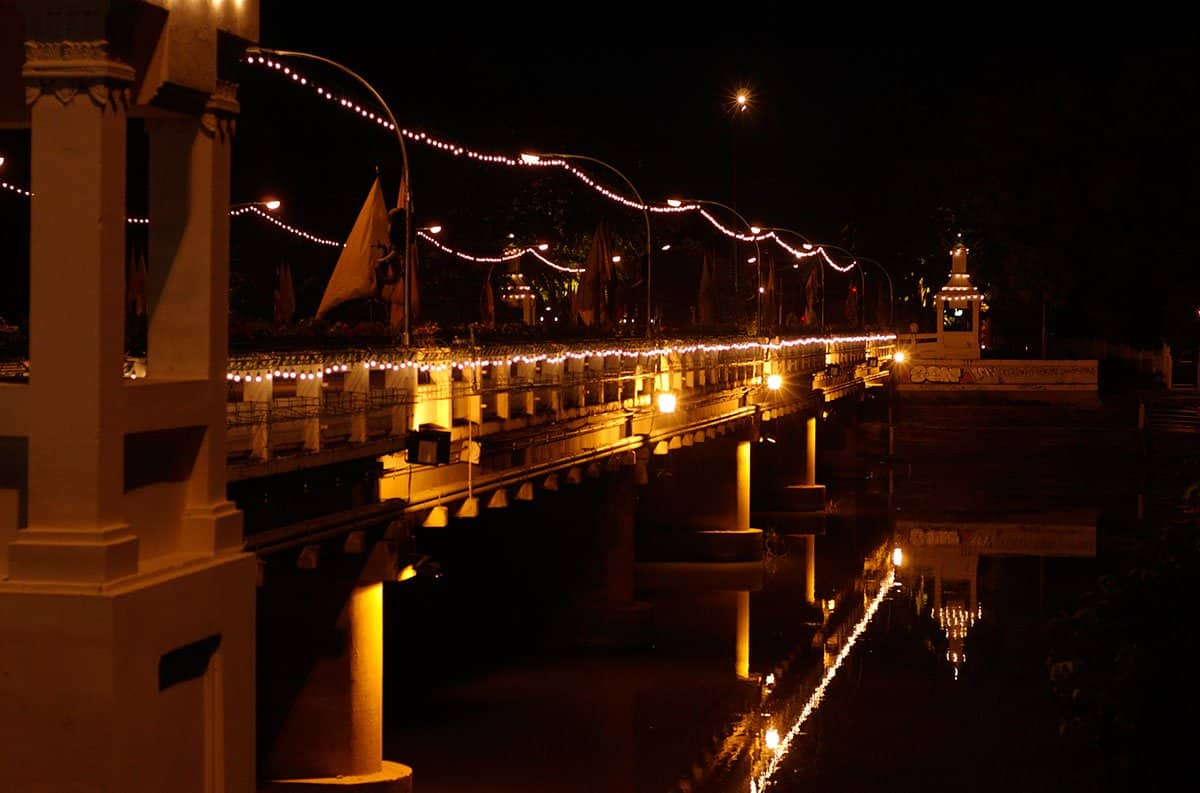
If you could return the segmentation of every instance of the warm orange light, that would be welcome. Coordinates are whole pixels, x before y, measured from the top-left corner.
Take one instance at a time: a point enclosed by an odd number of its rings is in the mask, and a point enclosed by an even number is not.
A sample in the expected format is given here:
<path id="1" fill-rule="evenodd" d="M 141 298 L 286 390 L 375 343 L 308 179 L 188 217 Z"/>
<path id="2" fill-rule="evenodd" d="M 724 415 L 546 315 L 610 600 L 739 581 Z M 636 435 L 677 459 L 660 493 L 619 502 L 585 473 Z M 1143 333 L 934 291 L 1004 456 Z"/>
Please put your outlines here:
<path id="1" fill-rule="evenodd" d="M 548 250 L 549 246 L 549 245 L 545 243 L 540 243 L 537 247 L 539 251 L 544 251 Z"/>
<path id="2" fill-rule="evenodd" d="M 903 563 L 903 553 L 901 548 L 896 547 L 892 554 L 892 562 L 895 567 L 901 567 Z"/>
<path id="3" fill-rule="evenodd" d="M 767 379 L 767 386 L 769 390 L 777 391 L 782 388 L 782 377 L 778 374 L 770 374 Z"/>
<path id="4" fill-rule="evenodd" d="M 906 359 L 906 354 L 903 350 L 899 350 L 894 353 L 894 361 L 897 363 L 904 363 Z"/>
<path id="5" fill-rule="evenodd" d="M 413 565 L 410 564 L 404 567 L 399 573 L 397 577 L 397 581 L 401 582 L 409 580 L 416 577 L 417 573 Z"/>
<path id="6" fill-rule="evenodd" d="M 762 229 L 757 226 L 750 226 L 750 230 L 752 234 L 757 235 L 761 233 Z"/>
<path id="7" fill-rule="evenodd" d="M 427 228 L 429 232 L 434 235 L 439 234 L 442 229 L 442 225 L 434 225 Z"/>
<path id="8" fill-rule="evenodd" d="M 667 203 L 669 206 L 677 208 L 682 206 L 682 201 L 678 199 L 668 199 Z"/>
<path id="9" fill-rule="evenodd" d="M 772 727 L 767 730 L 764 737 L 766 748 L 773 751 L 779 747 L 780 741 L 778 730 Z"/>
<path id="10" fill-rule="evenodd" d="M 661 248 L 662 251 L 668 251 L 672 248 L 670 244 L 664 244 Z"/>
<path id="11" fill-rule="evenodd" d="M 670 414 L 675 412 L 677 404 L 677 397 L 672 393 L 666 392 L 658 393 L 657 400 L 657 406 L 660 413 Z"/>
<path id="12" fill-rule="evenodd" d="M 619 255 L 616 255 L 612 256 L 612 262 L 616 263 L 620 263 L 622 259 L 623 258 Z"/>
<path id="13" fill-rule="evenodd" d="M 281 206 L 281 201 L 277 199 L 268 199 L 263 202 L 263 204 L 268 210 L 273 211 L 278 210 Z"/>

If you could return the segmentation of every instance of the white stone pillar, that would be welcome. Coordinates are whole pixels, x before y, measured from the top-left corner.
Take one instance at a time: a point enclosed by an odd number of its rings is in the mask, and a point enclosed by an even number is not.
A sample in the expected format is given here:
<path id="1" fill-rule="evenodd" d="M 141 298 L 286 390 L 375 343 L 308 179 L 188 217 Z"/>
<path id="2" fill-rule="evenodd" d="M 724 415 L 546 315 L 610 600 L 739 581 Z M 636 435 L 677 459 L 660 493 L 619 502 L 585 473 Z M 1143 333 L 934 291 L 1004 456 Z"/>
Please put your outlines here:
<path id="1" fill-rule="evenodd" d="M 490 398 L 495 410 L 496 417 L 504 421 L 510 418 L 511 405 L 509 392 L 510 368 L 507 363 L 501 362 L 500 364 L 491 367 L 491 374 L 492 386 L 494 390 Z"/>
<path id="2" fill-rule="evenodd" d="M 529 417 L 535 413 L 535 391 L 532 387 L 535 376 L 535 363 L 517 363 L 517 377 L 523 390 L 519 396 L 519 404 L 523 406 L 522 412 Z"/>
<path id="3" fill-rule="evenodd" d="M 343 383 L 343 391 L 347 398 L 353 401 L 354 405 L 351 417 L 349 443 L 364 443 L 367 439 L 367 417 L 370 394 L 370 368 L 360 363 L 356 363 L 349 368 L 345 375 Z"/>
<path id="4" fill-rule="evenodd" d="M 303 449 L 308 452 L 315 452 L 321 449 L 321 414 L 323 381 L 324 369 L 318 368 L 306 373 L 313 376 L 296 382 L 296 397 L 305 399 L 306 411 L 312 403 L 306 400 L 315 400 L 315 413 L 303 420 L 302 438 L 303 442 Z"/>
<path id="5" fill-rule="evenodd" d="M 273 399 L 273 381 L 264 376 L 264 372 L 258 372 L 246 378 L 243 384 L 243 401 L 255 405 L 256 413 L 251 436 L 251 448 L 253 459 L 266 460 L 270 458 L 270 428 L 268 419 Z"/>
<path id="6" fill-rule="evenodd" d="M 402 436 L 415 429 L 414 422 L 415 414 L 413 401 L 416 399 L 418 374 L 416 368 L 411 366 L 387 371 L 385 375 L 385 388 L 396 391 L 401 402 L 391 407 L 391 420 L 390 435 L 395 436 Z"/>
<path id="7" fill-rule="evenodd" d="M 137 572 L 138 540 L 126 527 L 122 512 L 124 436 L 119 417 L 123 415 L 126 124 L 132 68 L 108 57 L 106 44 L 30 43 L 25 73 L 32 94 L 30 168 L 34 198 L 30 205 L 30 398 L 28 470 L 28 527 L 11 550 L 10 572 L 15 578 L 101 582 Z M 39 74 L 68 74 L 70 79 L 40 78 Z M 89 48 L 86 54 L 68 48 Z"/>

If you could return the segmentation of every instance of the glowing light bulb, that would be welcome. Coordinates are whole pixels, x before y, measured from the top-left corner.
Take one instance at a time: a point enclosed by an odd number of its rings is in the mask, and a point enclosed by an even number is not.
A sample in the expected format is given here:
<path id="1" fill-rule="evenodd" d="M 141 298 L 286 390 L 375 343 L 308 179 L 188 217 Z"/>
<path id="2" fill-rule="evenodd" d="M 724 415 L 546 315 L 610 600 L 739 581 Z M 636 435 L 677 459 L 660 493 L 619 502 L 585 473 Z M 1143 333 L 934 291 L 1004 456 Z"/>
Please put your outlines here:
<path id="1" fill-rule="evenodd" d="M 677 398 L 673 393 L 667 392 L 658 393 L 657 400 L 657 406 L 660 413 L 666 414 L 670 414 L 675 412 L 677 404 Z"/>
<path id="2" fill-rule="evenodd" d="M 432 234 L 439 234 L 442 229 L 442 225 L 434 225 L 429 227 L 428 226 L 428 231 Z"/>
<path id="3" fill-rule="evenodd" d="M 892 562 L 895 567 L 901 567 L 903 563 L 903 553 L 901 547 L 897 547 L 893 550 L 892 557 Z"/>
<path id="4" fill-rule="evenodd" d="M 520 156 L 521 161 L 527 164 L 535 164 L 540 163 L 541 159 L 537 154 L 523 153 Z"/>
<path id="5" fill-rule="evenodd" d="M 893 358 L 896 363 L 904 363 L 906 359 L 906 354 L 903 350 L 895 351 Z"/>
<path id="6" fill-rule="evenodd" d="M 757 226 L 752 226 L 751 225 L 750 230 L 752 234 L 757 235 L 761 233 L 761 228 Z"/>
<path id="7" fill-rule="evenodd" d="M 622 259 L 623 258 L 619 255 L 614 255 L 611 260 L 615 263 L 620 263 Z"/>
<path id="8" fill-rule="evenodd" d="M 778 374 L 770 374 L 767 379 L 767 386 L 769 390 L 777 391 L 782 389 L 782 377 Z"/>
<path id="9" fill-rule="evenodd" d="M 682 202 L 678 199 L 668 199 L 667 204 L 671 207 L 678 208 L 682 206 Z"/>
<path id="10" fill-rule="evenodd" d="M 779 747 L 780 741 L 780 737 L 778 731 L 774 728 L 769 728 L 764 735 L 765 744 L 768 749 L 774 751 Z"/>
<path id="11" fill-rule="evenodd" d="M 268 210 L 273 211 L 278 210 L 281 206 L 281 201 L 277 199 L 270 199 L 263 202 L 263 204 Z"/>
<path id="12" fill-rule="evenodd" d="M 544 251 L 548 250 L 549 246 L 547 243 L 541 243 L 537 245 L 537 249 L 540 251 Z"/>

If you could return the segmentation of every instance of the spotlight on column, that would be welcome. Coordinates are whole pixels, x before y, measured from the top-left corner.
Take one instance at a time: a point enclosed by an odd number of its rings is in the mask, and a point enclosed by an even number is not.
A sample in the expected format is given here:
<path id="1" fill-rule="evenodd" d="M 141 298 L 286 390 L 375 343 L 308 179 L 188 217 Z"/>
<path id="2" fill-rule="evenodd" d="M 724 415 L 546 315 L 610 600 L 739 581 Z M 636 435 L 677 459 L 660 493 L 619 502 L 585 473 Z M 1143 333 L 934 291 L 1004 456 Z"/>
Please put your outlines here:
<path id="1" fill-rule="evenodd" d="M 896 547 L 892 554 L 892 562 L 895 567 L 901 567 L 903 563 L 903 553 L 901 548 Z"/>
<path id="2" fill-rule="evenodd" d="M 780 374 L 770 374 L 767 379 L 767 386 L 769 390 L 776 391 L 781 390 L 783 382 Z"/>
<path id="3" fill-rule="evenodd" d="M 657 395 L 657 406 L 660 413 L 666 414 L 670 414 L 675 412 L 677 404 L 677 398 L 673 393 L 667 392 L 662 392 Z"/>
<path id="4" fill-rule="evenodd" d="M 899 350 L 894 353 L 893 359 L 896 363 L 901 364 L 905 362 L 906 358 L 906 354 L 903 350 Z"/>

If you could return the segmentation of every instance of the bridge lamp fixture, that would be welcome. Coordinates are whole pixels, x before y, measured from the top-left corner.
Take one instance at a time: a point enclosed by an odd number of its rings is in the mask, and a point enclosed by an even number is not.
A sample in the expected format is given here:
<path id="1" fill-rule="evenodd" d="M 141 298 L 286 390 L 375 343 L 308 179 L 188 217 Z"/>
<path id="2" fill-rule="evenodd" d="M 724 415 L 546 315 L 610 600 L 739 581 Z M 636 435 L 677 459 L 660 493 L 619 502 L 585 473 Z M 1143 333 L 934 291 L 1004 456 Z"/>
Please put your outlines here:
<path id="1" fill-rule="evenodd" d="M 668 199 L 667 204 L 672 207 L 677 208 L 682 206 L 682 201 L 678 199 Z"/>
<path id="2" fill-rule="evenodd" d="M 657 406 L 660 413 L 666 414 L 670 414 L 675 412 L 677 404 L 677 398 L 673 393 L 667 392 L 662 392 L 657 395 Z"/>
<path id="3" fill-rule="evenodd" d="M 443 227 L 440 225 L 430 225 L 432 226 L 425 227 L 419 230 L 426 231 L 432 235 L 436 235 L 441 232 Z"/>
<path id="4" fill-rule="evenodd" d="M 274 211 L 278 210 L 281 206 L 281 201 L 277 199 L 268 199 L 263 202 L 263 206 L 270 211 Z"/>
<path id="5" fill-rule="evenodd" d="M 901 567 L 904 561 L 902 549 L 900 547 L 896 547 L 893 551 L 892 556 L 892 562 L 895 567 Z"/>
<path id="6" fill-rule="evenodd" d="M 762 231 L 761 227 L 755 226 L 750 226 L 751 233 L 755 235 L 759 235 Z"/>
<path id="7" fill-rule="evenodd" d="M 767 379 L 767 386 L 769 390 L 776 391 L 781 390 L 783 383 L 781 375 L 777 374 L 770 374 Z"/>
<path id="8" fill-rule="evenodd" d="M 907 356 L 903 350 L 899 350 L 894 353 L 893 359 L 896 363 L 901 364 L 905 363 Z"/>

